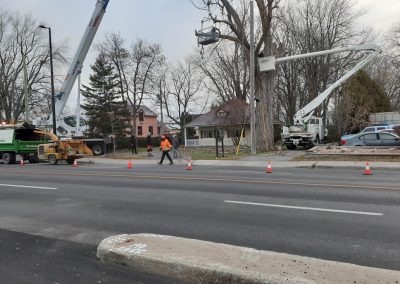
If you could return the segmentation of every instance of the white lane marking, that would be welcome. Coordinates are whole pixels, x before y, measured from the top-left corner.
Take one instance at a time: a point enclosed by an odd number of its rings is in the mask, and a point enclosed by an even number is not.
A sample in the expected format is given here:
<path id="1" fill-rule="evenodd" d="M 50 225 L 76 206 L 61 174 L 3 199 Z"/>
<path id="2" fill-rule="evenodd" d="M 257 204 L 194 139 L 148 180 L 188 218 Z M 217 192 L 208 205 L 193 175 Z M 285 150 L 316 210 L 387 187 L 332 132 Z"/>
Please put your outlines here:
<path id="1" fill-rule="evenodd" d="M 315 211 L 332 212 L 337 213 L 354 214 L 363 215 L 378 216 L 382 216 L 385 214 L 381 213 L 368 212 L 358 211 L 338 210 L 334 209 L 316 208 L 310 207 L 290 206 L 284 205 L 270 204 L 260 203 L 248 202 L 236 201 L 228 200 L 224 200 L 224 202 L 229 203 L 242 204 L 249 205 L 262 206 L 271 207 L 286 208 L 290 209 L 307 210 Z"/>
<path id="2" fill-rule="evenodd" d="M 265 172 L 256 171 L 242 170 L 219 170 L 217 171 L 223 172 L 240 173 L 250 173 L 261 174 L 265 174 Z M 294 173 L 286 172 L 275 172 L 274 175 L 279 174 L 285 174 L 294 175 Z"/>
<path id="3" fill-rule="evenodd" d="M 4 187 L 11 187 L 24 188 L 41 189 L 52 190 L 56 190 L 59 188 L 51 187 L 46 187 L 32 186 L 20 185 L 4 184 L 0 184 L 0 188 L 1 186 Z"/>

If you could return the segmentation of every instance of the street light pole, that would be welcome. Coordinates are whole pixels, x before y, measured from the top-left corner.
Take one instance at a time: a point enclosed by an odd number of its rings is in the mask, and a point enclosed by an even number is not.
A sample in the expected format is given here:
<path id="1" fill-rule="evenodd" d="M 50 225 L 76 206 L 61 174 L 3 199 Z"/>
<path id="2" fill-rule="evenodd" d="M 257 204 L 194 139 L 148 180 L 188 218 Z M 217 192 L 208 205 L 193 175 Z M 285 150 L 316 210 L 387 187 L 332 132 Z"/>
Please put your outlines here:
<path id="1" fill-rule="evenodd" d="M 55 104 L 55 98 L 54 83 L 53 64 L 52 48 L 51 29 L 50 27 L 47 27 L 43 25 L 38 26 L 41 28 L 48 29 L 49 33 L 49 44 L 50 62 L 51 82 L 51 93 L 52 95 L 51 100 L 52 114 L 53 134 L 57 135 L 56 128 L 56 123 Z"/>
<path id="2" fill-rule="evenodd" d="M 254 4 L 253 0 L 250 0 L 250 68 L 250 119 L 251 141 L 251 154 L 254 155 L 256 154 L 256 145 L 255 124 L 255 69 L 255 59 L 254 52 L 255 54 L 254 39 Z"/>

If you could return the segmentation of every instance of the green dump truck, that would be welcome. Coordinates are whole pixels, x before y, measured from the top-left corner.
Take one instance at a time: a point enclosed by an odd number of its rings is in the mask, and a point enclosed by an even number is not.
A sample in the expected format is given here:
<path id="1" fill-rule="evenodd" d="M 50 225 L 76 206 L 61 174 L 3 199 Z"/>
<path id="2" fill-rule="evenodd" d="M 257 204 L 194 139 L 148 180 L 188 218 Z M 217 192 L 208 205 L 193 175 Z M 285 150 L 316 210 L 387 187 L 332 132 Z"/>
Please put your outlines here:
<path id="1" fill-rule="evenodd" d="M 38 145 L 48 143 L 50 139 L 48 136 L 39 133 L 35 133 L 35 128 L 29 125 L 20 125 L 18 126 L 11 125 L 7 126 L 0 126 L 0 159 L 2 159 L 4 164 L 14 164 L 18 158 L 25 160 L 29 160 L 30 163 L 34 163 L 39 161 L 38 156 Z"/>

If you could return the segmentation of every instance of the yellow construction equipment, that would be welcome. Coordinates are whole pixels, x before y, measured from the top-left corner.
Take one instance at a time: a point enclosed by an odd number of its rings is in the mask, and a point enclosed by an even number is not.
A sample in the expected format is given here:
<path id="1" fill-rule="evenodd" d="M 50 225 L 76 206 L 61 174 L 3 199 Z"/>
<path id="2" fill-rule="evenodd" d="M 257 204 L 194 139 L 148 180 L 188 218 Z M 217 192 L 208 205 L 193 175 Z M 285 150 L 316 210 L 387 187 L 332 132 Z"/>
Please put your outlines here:
<path id="1" fill-rule="evenodd" d="M 51 139 L 51 143 L 44 144 L 38 145 L 38 156 L 39 160 L 44 160 L 48 161 L 52 165 L 56 165 L 59 160 L 65 160 L 69 164 L 73 164 L 75 160 L 81 158 L 85 156 L 90 156 L 94 154 L 83 139 L 71 139 L 73 138 L 60 139 L 53 133 L 42 130 L 34 130 L 35 133 L 49 136 Z"/>

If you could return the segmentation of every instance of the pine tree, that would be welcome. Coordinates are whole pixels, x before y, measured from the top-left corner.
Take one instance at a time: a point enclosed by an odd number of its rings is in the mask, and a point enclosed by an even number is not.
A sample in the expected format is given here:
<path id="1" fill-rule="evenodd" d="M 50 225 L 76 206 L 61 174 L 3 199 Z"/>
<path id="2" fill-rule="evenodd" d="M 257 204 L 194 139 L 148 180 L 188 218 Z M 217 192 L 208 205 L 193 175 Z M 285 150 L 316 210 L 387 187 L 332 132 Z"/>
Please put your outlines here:
<path id="1" fill-rule="evenodd" d="M 369 113 L 390 111 L 390 99 L 381 86 L 371 79 L 365 71 L 361 70 L 345 83 L 341 91 L 342 101 L 340 107 L 341 110 L 344 128 L 349 133 L 358 132 L 362 126 L 367 126 Z"/>
<path id="2" fill-rule="evenodd" d="M 93 72 L 90 76 L 88 85 L 83 85 L 82 93 L 85 99 L 84 103 L 82 107 L 85 111 L 88 118 L 89 130 L 91 136 L 102 134 L 106 135 L 111 134 L 117 135 L 118 137 L 122 136 L 126 125 L 126 112 L 122 102 L 121 96 L 118 92 L 118 77 L 112 65 L 107 60 L 104 54 L 100 53 L 96 59 L 95 63 L 91 67 Z"/>

